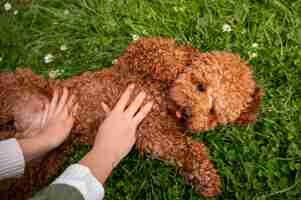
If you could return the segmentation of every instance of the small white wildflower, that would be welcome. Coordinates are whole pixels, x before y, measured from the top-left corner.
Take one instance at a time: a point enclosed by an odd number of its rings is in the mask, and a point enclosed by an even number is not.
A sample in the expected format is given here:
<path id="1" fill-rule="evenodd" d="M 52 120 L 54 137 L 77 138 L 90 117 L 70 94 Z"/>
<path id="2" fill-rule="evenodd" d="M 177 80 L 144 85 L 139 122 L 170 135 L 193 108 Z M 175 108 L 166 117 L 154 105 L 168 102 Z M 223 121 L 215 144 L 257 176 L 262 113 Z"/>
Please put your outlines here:
<path id="1" fill-rule="evenodd" d="M 223 30 L 223 32 L 231 32 L 232 30 L 231 26 L 228 24 L 224 24 L 222 28 Z"/>
<path id="2" fill-rule="evenodd" d="M 12 5 L 8 2 L 7 1 L 4 5 L 4 9 L 7 11 L 9 11 L 12 7 Z"/>
<path id="3" fill-rule="evenodd" d="M 255 52 L 251 53 L 250 52 L 250 56 L 251 60 L 252 58 L 256 58 L 257 57 L 257 53 Z"/>
<path id="4" fill-rule="evenodd" d="M 60 46 L 60 50 L 63 51 L 65 51 L 69 48 L 64 44 Z"/>
<path id="5" fill-rule="evenodd" d="M 54 79 L 55 79 L 60 76 L 64 73 L 64 70 L 62 69 L 54 69 L 56 70 L 52 70 L 48 72 L 48 74 L 49 78 Z"/>
<path id="6" fill-rule="evenodd" d="M 252 46 L 253 48 L 257 48 L 259 46 L 258 43 L 253 43 Z"/>
<path id="7" fill-rule="evenodd" d="M 66 15 L 70 14 L 69 10 L 67 9 L 65 10 L 64 11 L 64 15 Z"/>
<path id="8" fill-rule="evenodd" d="M 18 13 L 18 10 L 16 10 L 12 13 L 15 15 L 19 14 Z"/>
<path id="9" fill-rule="evenodd" d="M 1 58 L 0 56 L 0 63 L 3 59 L 2 56 Z"/>
<path id="10" fill-rule="evenodd" d="M 112 62 L 113 65 L 117 63 L 117 59 L 114 59 Z"/>
<path id="11" fill-rule="evenodd" d="M 139 35 L 133 34 L 132 37 L 133 41 L 135 41 L 139 39 Z"/>
<path id="12" fill-rule="evenodd" d="M 48 74 L 49 78 L 54 79 L 56 79 L 59 75 L 59 70 L 52 70 L 48 72 Z"/>
<path id="13" fill-rule="evenodd" d="M 49 64 L 47 63 L 53 62 L 54 58 L 55 57 L 51 54 L 46 54 L 48 55 L 45 55 L 44 59 L 44 63 Z"/>

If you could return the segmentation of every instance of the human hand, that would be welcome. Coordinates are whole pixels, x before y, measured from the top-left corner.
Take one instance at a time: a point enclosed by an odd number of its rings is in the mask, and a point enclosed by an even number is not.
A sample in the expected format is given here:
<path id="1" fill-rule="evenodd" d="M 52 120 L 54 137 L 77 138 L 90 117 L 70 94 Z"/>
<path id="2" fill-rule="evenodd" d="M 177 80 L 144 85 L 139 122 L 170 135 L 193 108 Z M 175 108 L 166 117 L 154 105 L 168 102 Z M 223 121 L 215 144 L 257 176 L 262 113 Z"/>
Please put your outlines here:
<path id="1" fill-rule="evenodd" d="M 54 90 L 53 98 L 50 103 L 45 105 L 45 109 L 41 120 L 40 127 L 28 130 L 26 131 L 32 131 L 32 137 L 19 140 L 26 161 L 39 157 L 44 154 L 59 146 L 66 139 L 70 133 L 74 121 L 73 114 L 77 110 L 78 106 L 77 103 L 75 106 L 75 98 L 73 95 L 69 97 L 68 91 L 65 87 L 60 98 L 59 97 L 59 90 Z"/>
<path id="2" fill-rule="evenodd" d="M 135 143 L 136 139 L 136 129 L 140 123 L 150 111 L 154 102 L 149 102 L 143 106 L 142 105 L 146 95 L 144 92 L 140 92 L 133 102 L 128 105 L 129 100 L 132 92 L 134 88 L 134 85 L 130 85 L 126 90 L 121 97 L 112 111 L 111 112 L 106 105 L 102 103 L 102 105 L 108 116 L 100 126 L 92 149 L 84 158 L 80 163 L 89 167 L 97 178 L 103 183 L 104 183 L 106 179 L 113 169 L 121 160 L 124 157 L 129 153 Z"/>
<path id="3" fill-rule="evenodd" d="M 42 127 L 40 132 L 39 137 L 45 139 L 51 149 L 55 148 L 62 144 L 67 137 L 68 137 L 73 126 L 74 121 L 74 117 L 73 117 L 77 110 L 79 104 L 75 104 L 75 95 L 71 95 L 69 98 L 69 93 L 67 89 L 63 88 L 62 96 L 59 98 L 59 90 L 54 90 L 53 98 L 50 103 L 45 106 L 44 114 L 42 120 Z"/>
<path id="4" fill-rule="evenodd" d="M 132 103 L 128 105 L 129 99 L 134 88 L 134 85 L 130 85 L 127 89 L 122 96 L 112 111 L 110 111 L 106 104 L 102 103 L 102 106 L 107 113 L 107 117 L 104 121 L 100 126 L 95 140 L 94 147 L 95 151 L 103 151 L 107 152 L 106 155 L 110 154 L 113 158 L 115 164 L 118 164 L 120 160 L 128 154 L 132 148 L 136 141 L 136 131 L 137 127 L 144 118 L 152 108 L 152 102 L 148 102 L 145 106 L 141 107 L 146 95 L 144 92 L 140 92 Z"/>

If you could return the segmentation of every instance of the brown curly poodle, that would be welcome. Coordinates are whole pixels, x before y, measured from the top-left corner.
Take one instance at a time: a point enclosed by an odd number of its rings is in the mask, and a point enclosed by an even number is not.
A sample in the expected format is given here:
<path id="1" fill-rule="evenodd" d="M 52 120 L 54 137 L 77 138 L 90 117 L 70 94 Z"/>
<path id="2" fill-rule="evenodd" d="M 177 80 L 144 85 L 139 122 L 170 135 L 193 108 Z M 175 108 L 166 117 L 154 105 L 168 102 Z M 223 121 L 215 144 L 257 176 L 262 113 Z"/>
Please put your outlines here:
<path id="1" fill-rule="evenodd" d="M 137 94 L 140 90 L 144 90 L 148 96 L 147 101 L 151 99 L 156 100 L 153 109 L 138 128 L 138 139 L 136 145 L 139 152 L 149 154 L 154 158 L 162 160 L 176 167 L 187 183 L 191 185 L 197 193 L 206 197 L 213 197 L 220 193 L 220 178 L 209 157 L 204 144 L 193 140 L 184 134 L 184 130 L 203 131 L 215 127 L 219 124 L 236 123 L 244 124 L 256 121 L 256 112 L 260 102 L 261 93 L 253 79 L 250 67 L 237 55 L 231 53 L 221 52 L 202 53 L 192 47 L 179 45 L 172 39 L 156 37 L 158 38 L 142 38 L 130 44 L 123 54 L 112 67 L 94 72 L 86 72 L 80 75 L 64 80 L 47 80 L 35 74 L 29 69 L 17 69 L 15 73 L 5 72 L 0 74 L 0 119 L 1 129 L 0 138 L 15 137 L 25 137 L 21 132 L 40 120 L 45 103 L 49 101 L 54 87 L 66 87 L 76 96 L 80 106 L 71 135 L 63 145 L 51 152 L 42 159 L 28 164 L 25 175 L 21 178 L 13 180 L 7 180 L 11 183 L 0 186 L 1 197 L 12 199 L 22 199 L 31 194 L 34 188 L 44 186 L 52 175 L 57 174 L 62 167 L 66 154 L 71 151 L 74 145 L 81 144 L 92 144 L 98 127 L 105 117 L 105 113 L 100 103 L 104 102 L 112 108 L 129 83 L 135 83 L 136 89 L 133 96 Z"/>

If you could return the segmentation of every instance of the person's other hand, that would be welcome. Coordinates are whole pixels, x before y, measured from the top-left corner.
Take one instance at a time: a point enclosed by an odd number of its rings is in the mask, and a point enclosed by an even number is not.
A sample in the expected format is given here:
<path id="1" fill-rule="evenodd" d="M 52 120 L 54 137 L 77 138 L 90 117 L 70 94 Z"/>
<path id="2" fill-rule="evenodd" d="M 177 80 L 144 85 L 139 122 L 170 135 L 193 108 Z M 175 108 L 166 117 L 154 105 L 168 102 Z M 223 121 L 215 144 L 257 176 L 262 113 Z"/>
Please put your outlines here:
<path id="1" fill-rule="evenodd" d="M 123 94 L 120 99 L 115 106 L 111 112 L 106 105 L 102 103 L 103 108 L 107 113 L 107 117 L 104 121 L 100 126 L 92 149 L 83 159 L 80 163 L 89 167 L 100 182 L 104 183 L 106 179 L 113 169 L 121 160 L 125 156 L 129 153 L 136 141 L 136 129 L 140 123 L 150 111 L 154 102 L 149 102 L 142 106 L 146 95 L 144 92 L 140 92 L 133 102 L 129 104 L 128 102 L 130 98 L 132 92 L 134 88 L 134 85 L 130 85 Z"/>
<path id="2" fill-rule="evenodd" d="M 34 133 L 32 137 L 21 139 L 19 141 L 26 161 L 28 161 L 41 156 L 62 144 L 64 140 L 68 137 L 73 126 L 74 120 L 73 114 L 76 112 L 78 106 L 75 102 L 75 98 L 73 95 L 69 98 L 68 90 L 64 87 L 60 98 L 59 95 L 59 91 L 55 90 L 50 104 L 46 104 L 42 119 L 41 120 L 41 127 L 26 131 L 31 131 Z"/>
<path id="3" fill-rule="evenodd" d="M 42 120 L 42 127 L 40 133 L 37 137 L 43 138 L 49 145 L 51 149 L 55 148 L 62 144 L 67 137 L 68 137 L 73 126 L 74 120 L 74 116 L 79 105 L 75 103 L 75 96 L 73 95 L 70 96 L 68 90 L 65 88 L 63 88 L 62 94 L 59 98 L 59 91 L 54 89 L 54 93 L 51 102 L 45 106 L 44 114 Z"/>
<path id="4" fill-rule="evenodd" d="M 104 151 L 110 154 L 114 159 L 116 164 L 125 156 L 129 153 L 135 143 L 136 139 L 136 131 L 137 127 L 144 118 L 152 108 L 152 102 L 148 102 L 145 106 L 141 107 L 146 95 L 144 92 L 140 92 L 132 103 L 128 105 L 128 103 L 131 93 L 134 88 L 134 85 L 130 85 L 127 89 L 122 96 L 112 111 L 110 111 L 106 104 L 102 103 L 102 106 L 107 113 L 107 117 L 101 125 L 100 125 L 93 148 L 97 151 Z"/>

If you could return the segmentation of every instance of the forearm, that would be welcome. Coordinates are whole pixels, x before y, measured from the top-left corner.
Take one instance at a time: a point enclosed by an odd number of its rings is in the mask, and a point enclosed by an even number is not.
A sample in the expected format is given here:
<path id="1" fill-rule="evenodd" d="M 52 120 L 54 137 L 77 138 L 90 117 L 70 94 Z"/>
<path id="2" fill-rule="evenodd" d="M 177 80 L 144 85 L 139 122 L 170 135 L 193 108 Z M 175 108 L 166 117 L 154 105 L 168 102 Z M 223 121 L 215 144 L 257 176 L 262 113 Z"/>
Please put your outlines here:
<path id="1" fill-rule="evenodd" d="M 114 163 L 114 159 L 109 154 L 105 155 L 105 152 L 107 151 L 101 150 L 97 150 L 93 149 L 78 163 L 87 167 L 91 170 L 92 173 L 100 183 L 104 184 L 106 180 L 110 175 L 112 171 L 116 165 L 116 163 Z"/>
<path id="2" fill-rule="evenodd" d="M 36 158 L 40 157 L 45 154 L 50 150 L 49 147 L 49 146 L 45 140 L 44 141 L 38 136 L 36 136 L 36 137 L 20 139 L 18 142 L 19 143 L 22 150 L 25 161 L 27 162 Z"/>

